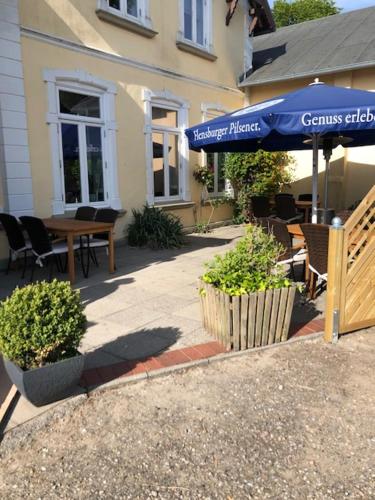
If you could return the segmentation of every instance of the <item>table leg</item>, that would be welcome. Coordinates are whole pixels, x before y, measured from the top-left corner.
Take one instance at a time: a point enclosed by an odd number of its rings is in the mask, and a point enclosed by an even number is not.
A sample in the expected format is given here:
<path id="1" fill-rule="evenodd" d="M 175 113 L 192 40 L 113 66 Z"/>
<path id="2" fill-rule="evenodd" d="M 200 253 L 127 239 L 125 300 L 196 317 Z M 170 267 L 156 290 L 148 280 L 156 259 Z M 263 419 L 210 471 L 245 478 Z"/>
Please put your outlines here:
<path id="1" fill-rule="evenodd" d="M 73 234 L 68 234 L 67 236 L 68 256 L 68 268 L 69 280 L 71 284 L 75 284 L 75 269 L 74 254 L 74 250 L 73 243 L 74 239 Z"/>
<path id="2" fill-rule="evenodd" d="M 109 273 L 114 273 L 115 269 L 114 247 L 114 245 L 113 233 L 112 229 L 111 229 L 108 234 L 108 238 L 109 246 L 108 250 L 109 264 Z"/>
<path id="3" fill-rule="evenodd" d="M 309 210 L 310 210 L 309 208 L 305 208 L 304 212 L 305 214 L 305 223 L 308 223 L 309 221 Z"/>
<path id="4" fill-rule="evenodd" d="M 309 281 L 309 276 L 310 272 L 309 267 L 309 255 L 307 251 L 306 255 L 305 266 L 305 283 L 307 284 Z"/>

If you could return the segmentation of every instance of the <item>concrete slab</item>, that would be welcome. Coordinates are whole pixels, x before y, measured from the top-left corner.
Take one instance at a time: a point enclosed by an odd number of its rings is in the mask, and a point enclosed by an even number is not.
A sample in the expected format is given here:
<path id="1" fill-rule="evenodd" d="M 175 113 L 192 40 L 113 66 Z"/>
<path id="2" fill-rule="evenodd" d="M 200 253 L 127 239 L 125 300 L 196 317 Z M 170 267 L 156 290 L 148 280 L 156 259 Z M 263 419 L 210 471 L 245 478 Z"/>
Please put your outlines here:
<path id="1" fill-rule="evenodd" d="M 187 244 L 180 249 L 156 251 L 132 248 L 123 244 L 116 245 L 116 261 L 117 271 L 112 275 L 108 275 L 106 252 L 98 252 L 100 267 L 91 266 L 89 279 L 83 278 L 80 268 L 77 264 L 77 281 L 76 288 L 80 290 L 88 321 L 88 328 L 81 347 L 82 352 L 87 353 L 86 368 L 95 368 L 127 360 L 142 358 L 162 352 L 204 343 L 213 339 L 202 329 L 199 310 L 198 278 L 204 271 L 204 264 L 218 253 L 222 254 L 234 246 L 244 232 L 244 228 L 239 226 L 220 227 L 208 234 L 187 236 Z M 20 400 L 13 413 L 12 422 L 16 425 L 39 414 L 41 410 L 30 406 Z M 26 283 L 20 279 L 20 270 L 2 278 L 0 288 L 0 298 L 9 295 L 16 285 Z M 37 269 L 37 279 L 47 278 L 46 269 Z M 298 318 L 303 320 L 307 313 L 302 310 L 298 314 Z M 320 313 L 312 309 L 309 319 Z M 66 279 L 66 274 L 57 276 Z"/>

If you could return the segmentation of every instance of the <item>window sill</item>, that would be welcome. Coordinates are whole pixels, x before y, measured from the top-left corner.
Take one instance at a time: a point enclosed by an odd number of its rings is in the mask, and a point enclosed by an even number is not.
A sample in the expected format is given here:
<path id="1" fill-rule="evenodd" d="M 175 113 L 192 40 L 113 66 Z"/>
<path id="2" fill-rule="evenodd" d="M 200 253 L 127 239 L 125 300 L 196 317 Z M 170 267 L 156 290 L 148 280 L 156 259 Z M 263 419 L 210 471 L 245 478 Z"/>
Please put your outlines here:
<path id="1" fill-rule="evenodd" d="M 211 202 L 215 202 L 219 201 L 223 204 L 227 204 L 231 203 L 232 199 L 224 195 L 214 195 L 212 196 L 211 196 L 207 199 L 204 200 L 203 205 L 206 206 L 211 205 Z"/>
<path id="2" fill-rule="evenodd" d="M 138 22 L 113 13 L 103 9 L 97 9 L 96 12 L 97 15 L 100 19 L 113 24 L 148 38 L 152 38 L 156 36 L 158 32 L 147 26 Z"/>
<path id="3" fill-rule="evenodd" d="M 154 203 L 155 208 L 160 208 L 164 210 L 168 210 L 183 209 L 190 208 L 195 206 L 195 202 L 179 201 L 174 201 L 170 202 L 158 202 Z"/>
<path id="4" fill-rule="evenodd" d="M 55 214 L 50 217 L 54 218 L 74 218 L 75 214 L 77 209 L 65 209 L 65 212 L 62 214 Z M 120 218 L 126 215 L 127 211 L 128 210 L 122 209 L 118 210 L 119 213 L 118 218 Z M 103 208 L 110 208 L 109 206 L 107 207 L 100 207 Z"/>
<path id="5" fill-rule="evenodd" d="M 216 61 L 217 57 L 215 54 L 202 47 L 200 47 L 194 44 L 184 40 L 177 40 L 176 43 L 178 49 L 192 54 L 213 62 L 214 61 Z"/>

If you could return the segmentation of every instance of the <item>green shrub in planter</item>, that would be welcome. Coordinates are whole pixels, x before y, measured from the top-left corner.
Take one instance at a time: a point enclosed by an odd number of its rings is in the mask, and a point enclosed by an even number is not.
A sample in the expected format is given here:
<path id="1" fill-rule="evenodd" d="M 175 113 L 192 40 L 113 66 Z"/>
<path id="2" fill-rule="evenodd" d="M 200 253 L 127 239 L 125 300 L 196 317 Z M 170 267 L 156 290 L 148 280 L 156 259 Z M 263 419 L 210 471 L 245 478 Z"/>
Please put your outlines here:
<path id="1" fill-rule="evenodd" d="M 128 241 L 130 245 L 139 247 L 148 246 L 154 249 L 173 248 L 179 248 L 183 243 L 183 235 L 182 231 L 183 227 L 181 221 L 178 217 L 159 208 L 155 207 L 144 206 L 142 211 L 132 209 L 134 219 L 128 228 Z"/>
<path id="2" fill-rule="evenodd" d="M 231 296 L 238 296 L 266 290 L 292 286 L 292 282 L 286 277 L 286 270 L 281 266 L 277 265 L 278 258 L 286 251 L 276 240 L 273 235 L 266 234 L 260 226 L 250 225 L 247 229 L 246 235 L 239 241 L 234 249 L 229 251 L 223 256 L 215 256 L 214 260 L 206 265 L 206 272 L 202 277 L 203 281 Z"/>
<path id="3" fill-rule="evenodd" d="M 66 359 L 75 356 L 80 343 L 86 329 L 86 320 L 78 291 L 73 290 L 68 282 L 62 282 L 55 280 L 50 283 L 42 282 L 28 285 L 22 288 L 16 288 L 10 297 L 0 304 L 0 352 L 8 359 L 17 365 L 23 370 L 28 370 Z"/>

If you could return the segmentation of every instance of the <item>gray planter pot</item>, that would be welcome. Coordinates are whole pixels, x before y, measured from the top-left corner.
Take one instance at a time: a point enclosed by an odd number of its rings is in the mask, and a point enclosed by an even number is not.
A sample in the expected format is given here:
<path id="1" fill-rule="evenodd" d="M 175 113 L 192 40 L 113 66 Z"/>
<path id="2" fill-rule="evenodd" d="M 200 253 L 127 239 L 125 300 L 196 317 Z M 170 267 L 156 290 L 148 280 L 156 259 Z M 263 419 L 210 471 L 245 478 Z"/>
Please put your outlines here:
<path id="1" fill-rule="evenodd" d="M 64 398 L 70 396 L 78 384 L 84 367 L 84 356 L 78 354 L 77 356 L 58 362 L 38 368 L 24 371 L 12 362 L 4 358 L 4 365 L 10 379 L 24 397 L 29 401 L 36 406 L 42 406 Z"/>

